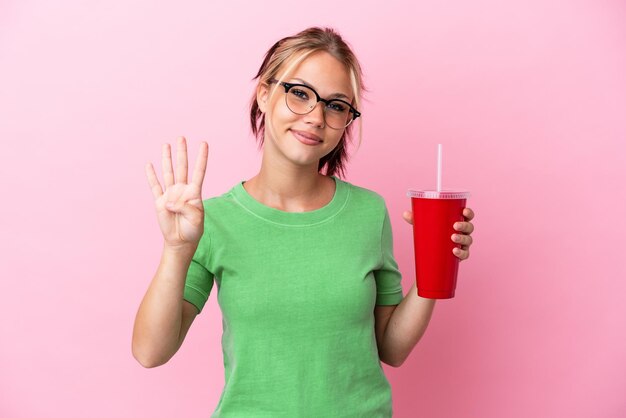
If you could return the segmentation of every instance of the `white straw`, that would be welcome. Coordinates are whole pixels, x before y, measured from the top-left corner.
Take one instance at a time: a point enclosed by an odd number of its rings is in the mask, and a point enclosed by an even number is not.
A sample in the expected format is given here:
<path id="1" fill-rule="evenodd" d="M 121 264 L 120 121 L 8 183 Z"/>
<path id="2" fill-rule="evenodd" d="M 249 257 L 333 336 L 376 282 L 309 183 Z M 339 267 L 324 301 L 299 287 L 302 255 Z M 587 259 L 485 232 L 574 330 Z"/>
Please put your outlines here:
<path id="1" fill-rule="evenodd" d="M 442 174 L 442 144 L 438 144 L 438 153 L 437 174 L 437 192 L 441 192 L 442 180 L 441 178 Z"/>

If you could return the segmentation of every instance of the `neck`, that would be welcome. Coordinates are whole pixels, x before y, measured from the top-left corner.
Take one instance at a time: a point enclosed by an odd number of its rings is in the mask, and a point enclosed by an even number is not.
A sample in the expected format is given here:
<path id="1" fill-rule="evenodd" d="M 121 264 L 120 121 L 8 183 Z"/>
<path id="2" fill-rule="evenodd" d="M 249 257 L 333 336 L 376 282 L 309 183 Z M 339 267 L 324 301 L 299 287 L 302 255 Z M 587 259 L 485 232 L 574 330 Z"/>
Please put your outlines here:
<path id="1" fill-rule="evenodd" d="M 287 161 L 283 161 L 275 159 L 268 160 L 269 153 L 264 152 L 261 168 L 258 174 L 244 183 L 244 187 L 255 199 L 268 206 L 291 212 L 299 212 L 317 209 L 328 202 L 334 194 L 334 186 L 328 184 L 334 182 L 329 177 L 321 174 L 317 170 L 317 162 L 313 165 L 299 166 Z"/>

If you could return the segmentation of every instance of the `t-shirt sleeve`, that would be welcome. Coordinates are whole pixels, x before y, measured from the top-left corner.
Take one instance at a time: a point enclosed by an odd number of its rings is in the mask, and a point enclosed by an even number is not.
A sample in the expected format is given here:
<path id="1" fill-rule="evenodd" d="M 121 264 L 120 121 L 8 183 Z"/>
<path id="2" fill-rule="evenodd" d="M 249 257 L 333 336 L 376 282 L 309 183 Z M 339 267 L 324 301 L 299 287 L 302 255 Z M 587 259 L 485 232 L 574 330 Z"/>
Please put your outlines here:
<path id="1" fill-rule="evenodd" d="M 207 262 L 210 251 L 210 238 L 205 231 L 201 239 L 188 269 L 185 283 L 183 299 L 195 305 L 200 314 L 209 296 L 214 282 L 214 274 L 207 269 Z"/>
<path id="2" fill-rule="evenodd" d="M 374 272 L 377 289 L 376 305 L 397 305 L 402 301 L 403 297 L 401 282 L 402 277 L 393 254 L 393 240 L 390 220 L 387 208 L 385 206 L 385 213 L 382 227 L 381 240 L 382 266 Z"/>

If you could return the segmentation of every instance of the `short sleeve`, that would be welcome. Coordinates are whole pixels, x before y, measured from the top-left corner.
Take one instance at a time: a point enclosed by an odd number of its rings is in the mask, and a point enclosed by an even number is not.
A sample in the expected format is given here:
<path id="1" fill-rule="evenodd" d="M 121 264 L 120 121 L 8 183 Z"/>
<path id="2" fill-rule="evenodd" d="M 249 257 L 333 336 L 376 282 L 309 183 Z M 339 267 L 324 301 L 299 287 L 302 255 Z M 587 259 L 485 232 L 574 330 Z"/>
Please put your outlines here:
<path id="1" fill-rule="evenodd" d="M 402 301 L 403 297 L 401 282 L 402 277 L 393 254 L 393 240 L 390 220 L 387 208 L 385 206 L 385 212 L 381 234 L 381 242 L 382 266 L 374 272 L 377 289 L 376 305 L 397 305 Z"/>
<path id="2" fill-rule="evenodd" d="M 188 269 L 185 283 L 183 299 L 195 305 L 200 313 L 208 299 L 213 286 L 214 278 L 214 274 L 207 269 L 207 262 L 210 249 L 210 239 L 205 232 L 201 239 Z"/>

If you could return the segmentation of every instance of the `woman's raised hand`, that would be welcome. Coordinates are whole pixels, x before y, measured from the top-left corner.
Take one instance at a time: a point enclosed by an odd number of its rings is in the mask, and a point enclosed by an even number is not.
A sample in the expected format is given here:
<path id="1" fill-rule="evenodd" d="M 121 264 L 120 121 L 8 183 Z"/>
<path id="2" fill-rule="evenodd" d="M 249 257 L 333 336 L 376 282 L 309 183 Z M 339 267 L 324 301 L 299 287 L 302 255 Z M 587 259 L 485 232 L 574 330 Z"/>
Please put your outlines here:
<path id="1" fill-rule="evenodd" d="M 171 155 L 171 151 L 169 143 L 164 144 L 162 150 L 162 171 L 164 179 L 165 189 L 164 193 L 151 163 L 146 164 L 146 174 L 154 197 L 158 220 L 166 245 L 175 248 L 196 247 L 203 233 L 204 223 L 204 212 L 201 194 L 203 180 L 206 170 L 208 155 L 208 144 L 202 141 L 191 182 L 187 182 L 188 165 L 186 139 L 180 136 L 177 141 L 177 156 L 176 179 L 174 177 Z"/>

